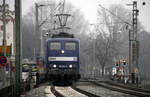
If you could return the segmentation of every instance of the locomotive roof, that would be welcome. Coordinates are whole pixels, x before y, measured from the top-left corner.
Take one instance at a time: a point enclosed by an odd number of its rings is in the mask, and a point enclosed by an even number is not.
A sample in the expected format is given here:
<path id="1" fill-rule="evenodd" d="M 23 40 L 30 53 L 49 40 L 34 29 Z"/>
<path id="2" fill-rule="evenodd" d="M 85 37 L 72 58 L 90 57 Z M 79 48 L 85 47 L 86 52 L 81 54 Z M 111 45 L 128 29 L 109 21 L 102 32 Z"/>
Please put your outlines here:
<path id="1" fill-rule="evenodd" d="M 79 39 L 75 38 L 50 38 L 45 41 L 51 41 L 55 40 L 53 41 L 60 40 L 60 41 L 63 40 L 73 41 L 71 40 L 75 41 L 79 41 Z"/>
<path id="2" fill-rule="evenodd" d="M 75 35 L 64 32 L 60 32 L 57 34 L 52 34 L 52 38 L 74 38 L 74 36 Z"/>
<path id="3" fill-rule="evenodd" d="M 71 34 L 64 32 L 60 32 L 56 34 L 52 34 L 52 37 L 46 40 L 47 41 L 53 41 L 54 39 L 54 41 L 58 40 L 58 41 L 62 40 L 75 41 L 79 41 L 79 39 L 75 38 L 73 34 Z"/>

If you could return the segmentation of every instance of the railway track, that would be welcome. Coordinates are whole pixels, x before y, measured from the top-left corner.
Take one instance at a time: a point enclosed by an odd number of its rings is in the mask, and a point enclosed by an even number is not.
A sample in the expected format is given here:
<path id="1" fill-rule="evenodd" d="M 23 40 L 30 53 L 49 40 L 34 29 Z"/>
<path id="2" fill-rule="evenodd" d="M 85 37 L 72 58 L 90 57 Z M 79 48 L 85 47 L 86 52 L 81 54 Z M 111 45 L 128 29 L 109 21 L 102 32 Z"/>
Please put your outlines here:
<path id="1" fill-rule="evenodd" d="M 124 93 L 117 91 L 112 90 L 108 88 L 103 87 L 95 84 L 89 81 L 85 81 L 83 82 L 84 81 L 76 83 L 76 88 L 79 89 L 89 92 L 93 94 L 98 95 L 96 97 L 98 96 L 101 97 L 138 97 L 140 96 L 129 95 L 131 94 Z M 89 96 L 91 97 L 95 97 L 95 96 Z"/>
<path id="2" fill-rule="evenodd" d="M 126 89 L 134 90 L 139 92 L 150 93 L 150 90 L 149 89 L 137 88 L 125 85 L 121 84 L 117 84 L 113 82 L 108 82 L 110 81 L 106 82 L 110 85 L 113 85 L 125 88 Z"/>
<path id="3" fill-rule="evenodd" d="M 150 92 L 140 89 L 139 89 L 132 87 L 126 87 L 126 86 L 113 83 L 109 82 L 105 81 L 107 82 L 104 81 L 100 82 L 89 81 L 92 83 L 98 86 L 106 88 L 111 90 L 120 92 L 124 93 L 129 94 L 140 97 L 150 97 Z"/>
<path id="4" fill-rule="evenodd" d="M 95 95 L 91 93 L 85 91 L 74 87 L 58 87 L 55 86 L 51 87 L 51 90 L 53 94 L 57 97 L 101 97 L 96 95 Z"/>
<path id="5" fill-rule="evenodd" d="M 125 88 L 124 88 L 118 85 L 113 84 L 108 82 L 102 81 L 103 82 L 89 81 L 82 81 L 80 82 L 75 83 L 71 86 L 54 86 L 51 84 L 44 84 L 38 88 L 36 88 L 30 91 L 32 92 L 26 97 L 35 97 L 33 96 L 38 95 L 40 97 L 150 97 L 150 95 L 147 93 L 143 93 L 139 91 L 137 91 L 130 89 L 132 90 Z"/>

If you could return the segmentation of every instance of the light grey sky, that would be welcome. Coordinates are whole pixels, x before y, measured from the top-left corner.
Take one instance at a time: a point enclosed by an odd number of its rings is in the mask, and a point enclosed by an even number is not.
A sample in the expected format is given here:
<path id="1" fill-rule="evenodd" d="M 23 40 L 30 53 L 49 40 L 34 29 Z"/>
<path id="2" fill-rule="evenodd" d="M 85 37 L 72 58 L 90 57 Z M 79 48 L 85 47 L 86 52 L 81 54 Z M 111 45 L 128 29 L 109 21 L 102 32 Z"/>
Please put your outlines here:
<path id="1" fill-rule="evenodd" d="M 112 4 L 120 4 L 124 6 L 132 11 L 132 7 L 130 6 L 126 6 L 126 4 L 132 3 L 133 0 L 66 0 L 66 2 L 70 2 L 77 7 L 80 8 L 81 12 L 83 12 L 83 15 L 84 13 L 86 19 L 89 20 L 90 23 L 96 23 L 97 8 L 99 7 L 98 4 L 100 4 L 105 7 L 107 8 Z M 150 0 L 137 0 L 138 2 L 138 9 L 140 10 L 139 17 L 140 22 L 141 22 L 145 29 L 146 30 L 150 32 L 150 18 L 149 20 L 150 14 Z M 30 7 L 33 6 L 34 3 L 40 0 L 22 0 L 22 13 L 24 14 L 29 11 Z M 14 0 L 7 0 L 8 3 L 9 1 L 11 5 Z M 146 3 L 146 4 L 144 7 L 142 4 L 143 1 L 147 2 Z M 58 2 L 61 0 L 57 0 Z M 44 0 L 46 1 L 48 0 Z M 0 0 L 1 1 L 3 0 Z"/>

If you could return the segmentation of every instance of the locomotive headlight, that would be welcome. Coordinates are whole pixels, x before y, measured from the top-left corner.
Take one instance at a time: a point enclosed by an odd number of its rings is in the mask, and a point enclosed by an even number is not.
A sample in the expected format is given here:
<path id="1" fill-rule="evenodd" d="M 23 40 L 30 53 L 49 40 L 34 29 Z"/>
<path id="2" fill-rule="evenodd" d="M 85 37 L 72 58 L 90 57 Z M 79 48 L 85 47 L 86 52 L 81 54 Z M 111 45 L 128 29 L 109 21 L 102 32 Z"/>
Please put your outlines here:
<path id="1" fill-rule="evenodd" d="M 61 53 L 64 54 L 64 50 L 62 50 Z"/>
<path id="2" fill-rule="evenodd" d="M 56 68 L 56 64 L 54 64 L 53 67 Z"/>
<path id="3" fill-rule="evenodd" d="M 74 65 L 69 65 L 69 68 L 72 68 L 73 66 Z"/>

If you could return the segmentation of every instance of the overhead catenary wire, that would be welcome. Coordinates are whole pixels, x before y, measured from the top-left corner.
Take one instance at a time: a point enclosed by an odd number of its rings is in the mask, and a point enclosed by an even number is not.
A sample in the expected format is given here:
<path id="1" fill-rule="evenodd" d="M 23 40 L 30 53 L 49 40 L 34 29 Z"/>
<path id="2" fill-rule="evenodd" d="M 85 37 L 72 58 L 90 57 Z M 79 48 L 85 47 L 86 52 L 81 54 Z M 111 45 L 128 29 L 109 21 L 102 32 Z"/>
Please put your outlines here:
<path id="1" fill-rule="evenodd" d="M 42 26 L 46 21 L 47 23 L 47 21 L 52 14 L 52 12 L 51 12 L 48 17 L 44 20 L 42 20 L 44 21 L 40 23 L 39 26 L 39 27 Z M 54 12 L 60 5 L 61 7 L 61 3 L 59 3 L 55 8 L 53 11 Z"/>
<path id="2" fill-rule="evenodd" d="M 111 14 L 116 17 L 120 20 L 129 25 L 132 26 L 132 24 L 131 24 L 120 17 L 115 14 L 111 11 L 104 7 L 100 4 L 99 5 L 99 6 Z"/>

